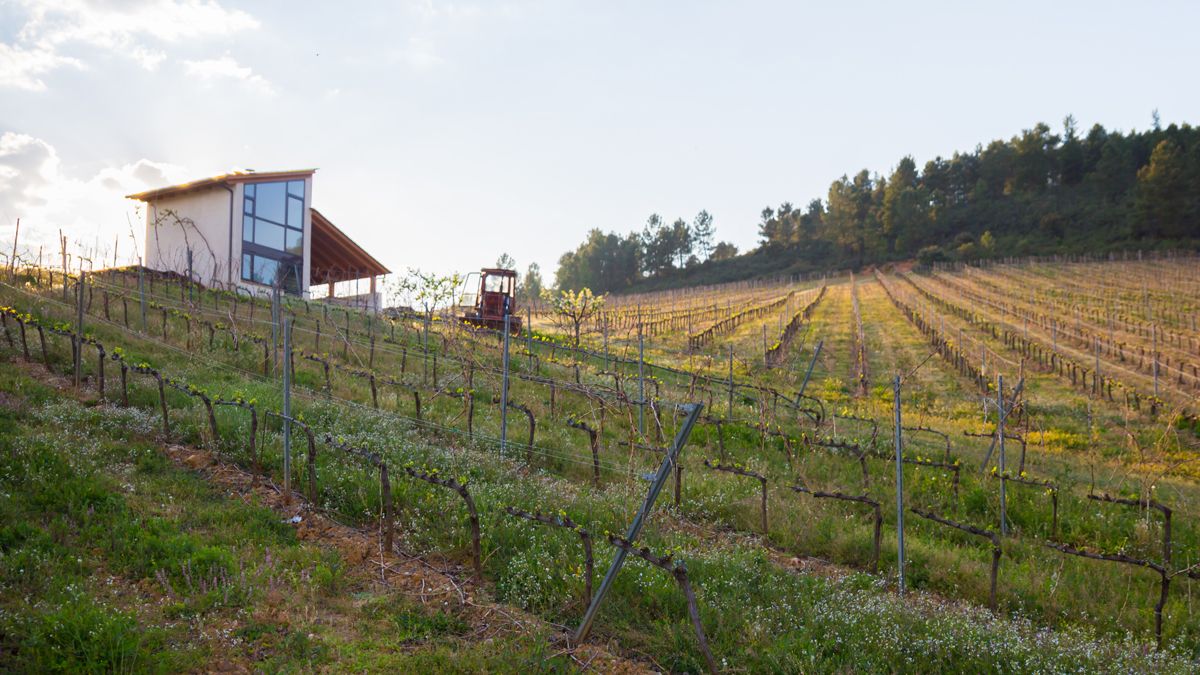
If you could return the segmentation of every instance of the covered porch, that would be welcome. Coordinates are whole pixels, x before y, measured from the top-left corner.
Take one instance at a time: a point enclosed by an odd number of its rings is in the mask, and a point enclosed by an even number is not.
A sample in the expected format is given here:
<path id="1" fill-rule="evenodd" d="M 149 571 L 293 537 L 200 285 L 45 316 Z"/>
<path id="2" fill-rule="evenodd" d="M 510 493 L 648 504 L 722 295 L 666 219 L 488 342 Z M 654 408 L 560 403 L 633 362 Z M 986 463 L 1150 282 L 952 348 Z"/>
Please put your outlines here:
<path id="1" fill-rule="evenodd" d="M 376 311 L 382 307 L 382 296 L 377 286 L 381 277 L 390 273 L 388 269 L 351 239 L 315 208 L 311 209 L 312 235 L 309 288 L 312 299 L 328 301 Z"/>

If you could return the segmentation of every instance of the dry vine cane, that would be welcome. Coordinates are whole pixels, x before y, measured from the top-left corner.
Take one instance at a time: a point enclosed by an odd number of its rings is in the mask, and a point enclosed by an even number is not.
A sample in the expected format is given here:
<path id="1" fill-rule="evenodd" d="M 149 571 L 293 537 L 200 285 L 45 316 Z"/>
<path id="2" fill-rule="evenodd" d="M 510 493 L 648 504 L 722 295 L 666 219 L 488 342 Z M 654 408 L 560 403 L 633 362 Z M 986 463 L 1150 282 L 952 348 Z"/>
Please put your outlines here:
<path id="1" fill-rule="evenodd" d="M 441 478 L 437 469 L 431 469 L 427 471 L 416 469 L 411 466 L 406 466 L 405 471 L 409 476 L 426 482 L 448 488 L 459 494 L 463 500 L 468 512 L 472 541 L 472 557 L 474 574 L 476 581 L 482 581 L 482 565 L 480 523 L 475 503 L 468 491 L 465 479 Z"/>
<path id="2" fill-rule="evenodd" d="M 1069 545 L 1047 542 L 1046 546 L 1066 554 L 1096 560 L 1116 562 L 1136 566 L 1147 567 L 1160 575 L 1160 597 L 1154 609 L 1156 642 L 1159 649 L 1162 649 L 1162 639 L 1163 610 L 1169 593 L 1170 581 L 1173 576 L 1163 565 L 1147 560 L 1134 558 L 1121 554 L 1110 554 L 1093 552 L 1075 548 Z"/>
<path id="3" fill-rule="evenodd" d="M 851 451 L 859 463 L 863 478 L 863 486 L 867 486 L 869 481 L 868 468 L 866 460 L 868 450 L 857 443 L 835 439 L 831 437 L 822 438 L 817 436 L 809 436 L 806 431 L 801 433 L 800 441 L 807 446 L 815 445 L 829 449 L 839 449 Z"/>
<path id="4" fill-rule="evenodd" d="M 978 536 L 991 540 L 992 546 L 992 558 L 990 576 L 989 606 L 994 612 L 997 608 L 997 586 L 999 562 L 1002 552 L 999 536 L 994 532 L 966 524 L 960 523 L 946 519 L 935 514 L 913 507 L 909 509 L 915 514 L 926 519 Z"/>
<path id="5" fill-rule="evenodd" d="M 528 429 L 527 455 L 526 462 L 527 466 L 532 466 L 536 425 L 536 420 L 532 411 L 529 407 L 514 401 L 510 398 L 506 403 L 506 407 L 522 412 L 527 417 Z M 500 398 L 497 394 L 492 397 L 492 403 L 499 404 Z"/>
<path id="6" fill-rule="evenodd" d="M 124 408 L 130 406 L 128 394 L 128 372 L 129 368 L 123 357 L 123 353 L 120 347 L 116 347 L 113 351 L 110 356 L 113 361 L 117 362 L 120 368 L 121 396 L 121 404 Z"/>
<path id="7" fill-rule="evenodd" d="M 1021 446 L 1021 451 L 1019 459 L 1018 473 L 1024 472 L 1027 449 L 1027 442 L 1023 435 L 1005 433 L 1004 439 L 1018 442 Z M 963 436 L 982 438 L 995 438 L 996 434 L 994 431 L 990 433 L 976 433 L 964 431 Z"/>
<path id="8" fill-rule="evenodd" d="M 383 547 L 390 552 L 393 545 L 394 519 L 392 493 L 387 465 L 377 454 L 368 450 L 354 447 L 340 438 L 335 439 L 331 434 L 326 433 L 324 437 L 325 443 L 344 452 L 364 460 L 379 469 L 382 510 L 381 516 L 383 533 Z"/>
<path id="9" fill-rule="evenodd" d="M 635 548 L 633 544 L 624 538 L 610 533 L 608 537 L 610 544 L 642 559 L 672 575 L 683 592 L 687 601 L 689 613 L 696 635 L 707 665 L 709 672 L 715 675 L 718 671 L 705 634 L 701 620 L 695 595 L 691 587 L 686 568 L 682 562 L 674 562 L 672 554 L 660 557 L 651 553 L 648 548 Z"/>
<path id="10" fill-rule="evenodd" d="M 902 431 L 915 432 L 923 432 L 933 434 L 942 438 L 945 443 L 945 447 L 944 462 L 948 463 L 952 462 L 951 455 L 951 445 L 950 438 L 948 434 L 939 430 L 929 427 L 919 425 L 911 427 L 902 427 Z"/>
<path id="11" fill-rule="evenodd" d="M 677 457 L 673 463 L 674 471 L 674 493 L 673 497 L 675 506 L 680 506 L 682 493 L 682 478 L 683 466 Z M 618 441 L 617 444 L 639 450 L 654 452 L 663 455 L 669 455 L 670 448 L 647 445 L 630 441 Z"/>
<path id="12" fill-rule="evenodd" d="M 159 396 L 160 405 L 163 419 L 163 434 L 165 439 L 169 440 L 170 436 L 170 426 L 169 422 L 168 409 L 164 387 L 164 378 L 158 371 L 145 362 L 141 362 L 131 367 L 136 372 L 149 375 L 156 380 Z"/>
<path id="13" fill-rule="evenodd" d="M 579 537 L 584 550 L 585 560 L 585 592 L 583 598 L 585 606 L 592 596 L 594 569 L 594 563 L 592 537 L 586 529 L 572 521 L 562 510 L 556 515 L 544 515 L 539 511 L 531 513 L 509 505 L 505 510 L 510 515 L 532 521 L 573 530 Z"/>
<path id="14" fill-rule="evenodd" d="M 858 386 L 858 397 L 864 397 L 868 394 L 869 382 L 869 366 L 867 354 L 865 335 L 860 308 L 858 288 L 858 283 L 851 274 L 851 280 L 852 312 L 855 323 L 855 331 L 853 349 L 853 356 L 855 364 L 855 376 Z"/>
<path id="15" fill-rule="evenodd" d="M 833 499 L 866 504 L 872 508 L 874 521 L 873 540 L 872 572 L 878 574 L 881 548 L 883 516 L 880 502 L 865 495 L 848 495 L 838 491 L 830 492 L 810 489 L 803 485 L 795 485 L 790 488 L 797 492 L 806 493 L 818 498 Z"/>
<path id="16" fill-rule="evenodd" d="M 1158 510 L 1163 515 L 1162 566 L 1169 568 L 1172 562 L 1172 509 L 1153 499 L 1142 500 L 1117 497 L 1112 497 L 1106 493 L 1102 495 L 1088 494 L 1088 499 L 1104 502 L 1123 505 L 1141 509 L 1145 508 Z"/>
<path id="17" fill-rule="evenodd" d="M 475 392 L 469 387 L 444 392 L 447 396 L 462 400 L 464 405 L 464 412 L 467 418 L 467 433 L 468 437 L 473 437 L 474 406 Z"/>
<path id="18" fill-rule="evenodd" d="M 261 469 L 260 460 L 257 447 L 258 419 L 258 412 L 255 399 L 247 400 L 237 394 L 231 399 L 225 399 L 218 396 L 213 402 L 214 407 L 220 405 L 240 408 L 249 411 L 251 420 L 251 425 L 249 439 L 249 448 L 251 461 L 255 471 L 255 476 Z"/>
<path id="19" fill-rule="evenodd" d="M 597 431 L 585 422 L 571 418 L 567 420 L 567 426 L 585 431 L 589 437 L 589 441 L 593 462 L 593 481 L 596 488 L 600 487 L 599 443 Z"/>
<path id="20" fill-rule="evenodd" d="M 1031 479 L 1022 475 L 1015 476 L 1009 475 L 1004 479 L 1009 482 L 1032 487 L 1045 488 L 1046 495 L 1050 497 L 1052 504 L 1052 517 L 1051 538 L 1056 538 L 1059 518 L 1059 509 L 1058 498 L 1059 488 L 1057 484 L 1048 480 Z"/>
<path id="21" fill-rule="evenodd" d="M 951 462 L 945 462 L 918 457 L 916 458 L 902 457 L 902 463 L 917 466 L 921 466 L 946 470 L 952 474 L 952 482 L 954 497 L 957 502 L 959 496 L 959 491 L 961 472 L 961 464 L 957 459 Z M 1007 480 L 1013 480 L 1010 476 Z"/>
<path id="22" fill-rule="evenodd" d="M 723 464 L 719 460 L 715 461 L 705 459 L 704 466 L 714 470 L 752 478 L 760 482 L 761 488 L 761 527 L 764 538 L 769 534 L 768 526 L 767 505 L 768 499 L 767 478 L 759 473 L 749 470 L 737 464 Z"/>
<path id="23" fill-rule="evenodd" d="M 190 384 L 167 377 L 163 379 L 167 385 L 181 392 L 190 397 L 199 398 L 205 407 L 207 419 L 212 437 L 213 449 L 216 450 L 220 439 L 213 408 L 213 403 L 212 398 L 208 396 L 206 392 L 201 389 Z"/>
<path id="24" fill-rule="evenodd" d="M 871 425 L 871 437 L 864 448 L 862 443 L 852 444 L 829 437 L 826 442 L 818 438 L 806 442 L 829 447 L 848 449 L 856 452 L 856 457 L 859 462 L 862 473 L 864 490 L 869 486 L 869 478 L 866 460 L 867 455 L 875 449 L 878 436 L 878 424 L 876 420 L 847 413 L 834 413 L 834 419 L 844 419 L 867 423 Z"/>

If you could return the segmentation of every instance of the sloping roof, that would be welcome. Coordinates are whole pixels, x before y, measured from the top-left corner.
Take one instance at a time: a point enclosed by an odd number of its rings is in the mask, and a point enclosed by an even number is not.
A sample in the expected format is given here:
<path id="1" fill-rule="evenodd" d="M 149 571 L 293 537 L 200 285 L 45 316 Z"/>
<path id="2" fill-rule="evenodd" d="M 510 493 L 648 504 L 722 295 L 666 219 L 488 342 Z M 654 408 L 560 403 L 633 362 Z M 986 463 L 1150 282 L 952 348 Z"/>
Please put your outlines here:
<path id="1" fill-rule="evenodd" d="M 306 178 L 315 173 L 316 168 L 284 171 L 263 172 L 247 171 L 238 171 L 197 180 L 177 185 L 160 188 L 126 196 L 126 198 L 147 202 L 162 198 L 224 185 L 247 182 L 255 182 L 265 180 L 289 180 Z"/>
<path id="2" fill-rule="evenodd" d="M 312 216 L 311 243 L 310 284 L 321 284 L 359 279 L 389 274 L 390 270 L 363 249 L 313 207 L 310 211 Z"/>

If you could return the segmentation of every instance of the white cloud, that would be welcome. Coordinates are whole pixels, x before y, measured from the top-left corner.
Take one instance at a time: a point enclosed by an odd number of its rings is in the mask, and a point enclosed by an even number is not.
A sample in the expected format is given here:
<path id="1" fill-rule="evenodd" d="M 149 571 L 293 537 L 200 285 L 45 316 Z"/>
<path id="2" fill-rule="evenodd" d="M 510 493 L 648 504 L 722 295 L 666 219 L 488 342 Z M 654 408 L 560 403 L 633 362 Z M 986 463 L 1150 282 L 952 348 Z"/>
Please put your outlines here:
<path id="1" fill-rule="evenodd" d="M 222 80 L 232 80 L 240 82 L 248 88 L 252 90 L 269 96 L 274 94 L 274 89 L 266 79 L 254 73 L 250 67 L 241 65 L 228 54 L 219 58 L 184 61 L 185 70 L 188 76 L 209 84 Z"/>
<path id="2" fill-rule="evenodd" d="M 129 56 L 136 60 L 145 70 L 154 71 L 167 58 L 164 51 L 150 49 L 139 46 L 134 48 L 129 52 Z"/>
<path id="3" fill-rule="evenodd" d="M 28 48 L 0 43 L 0 87 L 5 87 L 35 91 L 43 91 L 46 87 L 40 76 L 60 67 L 67 66 L 83 68 L 83 64 L 78 60 L 60 55 L 51 50 L 36 47 Z"/>
<path id="4" fill-rule="evenodd" d="M 135 203 L 125 199 L 123 195 L 180 182 L 188 178 L 182 167 L 143 159 L 120 166 L 105 167 L 93 175 L 81 178 L 66 174 L 55 148 L 44 140 L 23 134 L 4 132 L 0 137 L 0 242 L 11 242 L 16 218 L 21 218 L 21 249 L 35 255 L 40 244 L 57 251 L 57 236 L 60 229 L 67 235 L 72 245 L 96 260 L 111 259 L 115 239 L 120 239 L 119 246 L 123 260 L 134 255 L 134 245 L 129 238 L 131 221 L 138 243 L 144 236 L 144 228 L 137 216 Z"/>
<path id="5" fill-rule="evenodd" d="M 223 8 L 216 0 L 18 0 L 16 4 L 25 9 L 25 21 L 12 44 L 0 43 L 0 86 L 39 91 L 47 87 L 41 77 L 63 66 L 84 67 L 80 59 L 65 53 L 74 46 L 91 46 L 131 58 L 147 70 L 154 70 L 167 56 L 162 50 L 147 46 L 147 40 L 165 44 L 220 36 L 257 27 L 258 21 L 244 11 Z"/>
<path id="6" fill-rule="evenodd" d="M 53 147 L 43 141 L 27 135 L 5 132 L 0 138 L 0 200 L 16 209 L 41 207 L 46 203 L 42 191 L 58 174 L 59 160 Z"/>

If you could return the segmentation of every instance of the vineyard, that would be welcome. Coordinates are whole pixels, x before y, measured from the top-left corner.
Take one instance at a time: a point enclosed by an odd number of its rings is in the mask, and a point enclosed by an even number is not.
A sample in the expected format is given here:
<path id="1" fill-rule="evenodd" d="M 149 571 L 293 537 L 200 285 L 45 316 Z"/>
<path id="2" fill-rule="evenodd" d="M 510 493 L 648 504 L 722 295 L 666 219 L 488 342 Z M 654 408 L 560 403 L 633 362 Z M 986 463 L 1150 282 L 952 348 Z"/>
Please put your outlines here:
<path id="1" fill-rule="evenodd" d="M 377 314 L 296 299 L 260 297 L 197 287 L 177 277 L 138 270 L 8 269 L 0 286 L 4 451 L 0 459 L 0 666 L 68 669 L 50 618 L 70 614 L 103 623 L 114 669 L 216 669 L 230 654 L 288 669 L 580 670 L 721 672 L 968 671 L 1194 672 L 1200 661 L 1200 545 L 1200 263 L 1195 256 L 1104 260 L 1030 260 L 919 271 L 899 267 L 776 283 L 748 283 L 610 298 L 582 327 L 580 342 L 550 308 L 539 308 L 518 336 L 476 329 L 444 316 Z M 163 608 L 141 634 L 135 600 L 148 594 Z M 130 588 L 119 601 L 105 595 L 104 576 Z M 57 575 L 72 582 L 54 591 L 42 579 Z M 47 597 L 42 606 L 24 606 L 30 593 Z"/>

